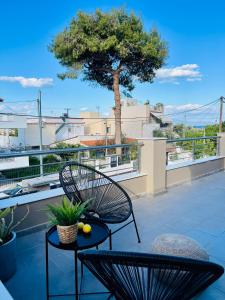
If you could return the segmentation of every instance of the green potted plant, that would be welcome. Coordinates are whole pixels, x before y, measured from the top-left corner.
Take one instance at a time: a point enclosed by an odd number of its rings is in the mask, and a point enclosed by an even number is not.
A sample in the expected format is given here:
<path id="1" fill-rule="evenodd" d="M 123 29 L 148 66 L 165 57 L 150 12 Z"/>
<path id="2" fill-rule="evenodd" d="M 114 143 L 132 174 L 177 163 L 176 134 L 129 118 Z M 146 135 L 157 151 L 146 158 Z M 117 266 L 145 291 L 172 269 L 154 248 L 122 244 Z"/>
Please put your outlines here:
<path id="1" fill-rule="evenodd" d="M 90 204 L 91 199 L 88 200 L 84 202 L 78 202 L 74 203 L 69 201 L 66 197 L 64 197 L 61 205 L 55 205 L 49 204 L 47 205 L 49 214 L 50 223 L 57 226 L 57 230 L 60 242 L 64 244 L 68 244 L 72 243 L 76 240 L 77 236 L 78 228 L 78 222 L 80 218 L 85 212 L 88 208 L 89 202 Z"/>
<path id="2" fill-rule="evenodd" d="M 15 223 L 14 220 L 14 215 L 16 207 L 17 206 L 13 206 L 15 207 L 7 208 L 0 210 L 0 280 L 5 281 L 11 278 L 14 273 L 15 273 L 16 269 L 16 234 L 14 230 L 14 229 L 24 221 L 27 216 L 29 212 L 29 206 L 27 206 L 27 210 L 24 216 L 20 220 Z"/>

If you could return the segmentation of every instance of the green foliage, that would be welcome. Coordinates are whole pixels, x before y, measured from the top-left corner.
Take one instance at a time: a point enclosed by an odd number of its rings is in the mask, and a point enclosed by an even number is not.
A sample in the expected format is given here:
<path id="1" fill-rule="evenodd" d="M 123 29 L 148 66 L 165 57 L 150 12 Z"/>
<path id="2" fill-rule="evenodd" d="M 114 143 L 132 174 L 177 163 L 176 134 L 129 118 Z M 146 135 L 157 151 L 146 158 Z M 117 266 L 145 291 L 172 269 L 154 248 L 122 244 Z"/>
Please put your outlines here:
<path id="1" fill-rule="evenodd" d="M 212 156 L 216 155 L 216 140 L 205 139 L 201 139 L 201 140 L 190 141 L 178 142 L 177 145 L 181 146 L 183 150 L 187 151 L 194 152 L 194 158 L 197 159 L 207 156 Z M 206 126 L 205 131 L 204 133 L 204 129 L 198 129 L 194 128 L 186 127 L 182 124 L 178 124 L 176 130 L 182 138 L 184 131 L 185 133 L 185 138 L 195 138 L 200 137 L 207 136 L 216 136 L 219 130 L 219 129 L 218 125 L 210 125 Z"/>
<path id="2" fill-rule="evenodd" d="M 75 149 L 80 147 L 80 145 L 78 144 L 68 144 L 64 142 L 61 142 L 56 145 L 57 146 L 50 148 L 53 149 L 66 149 L 71 148 Z M 66 161 L 74 159 L 76 160 L 78 157 L 78 153 L 73 152 L 71 153 L 62 153 L 58 155 L 62 160 Z"/>
<path id="3" fill-rule="evenodd" d="M 36 165 L 40 164 L 40 162 L 39 158 L 38 158 L 34 156 L 29 156 L 29 165 Z"/>
<path id="4" fill-rule="evenodd" d="M 77 222 L 80 218 L 85 212 L 88 208 L 89 204 L 92 199 L 90 199 L 82 203 L 81 202 L 77 203 L 70 202 L 66 197 L 64 197 L 61 205 L 56 205 L 48 204 L 47 206 L 50 213 L 49 215 L 50 223 L 54 225 L 56 225 L 67 226 L 76 224 Z"/>
<path id="5" fill-rule="evenodd" d="M 48 163 L 60 162 L 60 160 L 57 156 L 53 154 L 48 154 L 50 155 L 46 155 L 43 159 L 43 163 L 47 164 Z"/>
<path id="6" fill-rule="evenodd" d="M 14 223 L 14 214 L 16 207 L 15 205 L 15 207 L 7 208 L 0 210 L 0 246 L 7 242 L 10 239 L 12 231 L 19 225 L 23 222 L 29 213 L 29 206 L 27 206 L 27 210 L 25 214 L 18 222 Z"/>
<path id="7" fill-rule="evenodd" d="M 185 125 L 183 124 L 176 124 L 175 126 L 174 124 L 173 131 L 179 135 L 181 138 L 183 136 L 184 130 Z"/>
<path id="8" fill-rule="evenodd" d="M 165 42 L 161 39 L 159 34 L 155 28 L 149 32 L 144 31 L 141 19 L 136 16 L 132 13 L 128 14 L 123 8 L 105 13 L 99 10 L 92 14 L 87 14 L 83 12 L 79 12 L 76 18 L 73 18 L 69 26 L 56 36 L 49 48 L 62 65 L 67 68 L 67 72 L 58 76 L 62 79 L 69 78 L 77 78 L 80 73 L 83 73 L 83 79 L 99 84 L 113 91 L 113 75 L 116 70 L 119 74 L 119 84 L 130 91 L 134 88 L 133 80 L 135 75 L 136 80 L 143 82 L 152 82 L 155 75 L 155 71 L 162 67 L 167 56 L 167 47 Z"/>
<path id="9" fill-rule="evenodd" d="M 218 132 L 219 134 L 219 125 L 217 124 L 213 124 L 215 125 L 208 125 L 205 127 L 205 131 L 207 136 L 213 136 L 217 135 Z M 223 122 L 222 125 L 222 131 L 225 132 L 225 122 Z"/>
<path id="10" fill-rule="evenodd" d="M 165 134 L 159 129 L 155 129 L 153 132 L 153 137 L 165 137 Z"/>

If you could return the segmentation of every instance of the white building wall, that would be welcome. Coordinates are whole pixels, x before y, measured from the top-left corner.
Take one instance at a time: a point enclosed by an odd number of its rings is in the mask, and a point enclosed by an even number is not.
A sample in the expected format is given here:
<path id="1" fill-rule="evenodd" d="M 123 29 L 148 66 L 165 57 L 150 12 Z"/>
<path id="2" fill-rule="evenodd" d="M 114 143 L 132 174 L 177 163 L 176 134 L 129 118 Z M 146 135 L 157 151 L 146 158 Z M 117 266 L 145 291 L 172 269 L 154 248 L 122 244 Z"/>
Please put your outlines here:
<path id="1" fill-rule="evenodd" d="M 160 124 L 154 124 L 148 123 L 150 124 L 144 124 L 143 128 L 143 132 L 142 137 L 147 138 L 152 138 L 153 136 L 154 129 L 155 130 L 159 130 L 160 128 Z"/>
<path id="2" fill-rule="evenodd" d="M 68 139 L 74 138 L 78 136 L 83 136 L 84 134 L 84 124 L 65 124 L 57 134 L 56 132 L 56 141 L 62 141 Z"/>
<path id="3" fill-rule="evenodd" d="M 0 128 L 4 129 L 13 128 L 26 128 L 26 117 L 22 116 L 8 115 L 0 115 Z"/>
<path id="4" fill-rule="evenodd" d="M 22 147 L 25 145 L 25 135 L 26 121 L 26 117 L 20 116 L 9 115 L 5 114 L 7 115 L 0 115 L 0 148 L 7 149 L 13 148 Z M 18 133 L 17 136 L 15 136 L 11 135 L 12 131 L 15 131 L 12 129 L 17 129 Z"/>
<path id="5" fill-rule="evenodd" d="M 156 122 L 155 118 L 150 118 L 150 112 L 155 111 L 155 107 L 148 104 L 143 104 L 133 99 L 126 99 L 122 101 L 121 112 L 121 122 L 122 132 L 125 137 L 135 138 L 146 137 L 153 137 L 153 131 L 160 128 L 160 124 Z M 111 125 L 112 132 L 115 132 L 114 111 L 112 111 L 110 118 L 107 122 Z"/>
<path id="6" fill-rule="evenodd" d="M 124 100 L 122 101 L 121 112 L 121 117 L 122 121 L 121 125 L 122 129 L 122 133 L 127 137 L 134 138 L 139 138 L 144 136 L 144 130 L 146 131 L 145 127 L 149 122 L 150 109 L 150 105 L 141 104 L 134 100 Z M 108 121 L 111 122 L 112 131 L 113 133 L 115 129 L 114 120 Z M 111 117 L 112 118 L 114 118 L 114 113 L 112 110 Z"/>
<path id="7" fill-rule="evenodd" d="M 30 147 L 39 146 L 40 142 L 39 124 L 28 124 L 26 129 L 25 130 L 25 140 L 26 146 Z M 42 129 L 42 134 L 43 146 L 48 145 L 55 142 L 55 132 L 56 128 L 55 124 L 45 124 Z"/>
<path id="8" fill-rule="evenodd" d="M 56 143 L 54 142 L 64 141 L 64 140 L 67 142 L 68 139 L 76 138 L 75 137 L 84 135 L 84 125 L 81 121 L 80 125 L 79 123 L 71 124 L 65 124 L 57 133 L 57 129 L 63 124 L 55 123 L 54 124 L 53 120 L 49 120 L 53 123 L 50 123 L 44 122 L 42 129 L 42 134 L 43 146 L 47 146 Z M 28 123 L 25 132 L 25 140 L 26 146 L 31 147 L 39 146 L 40 142 L 39 124 L 37 123 Z"/>

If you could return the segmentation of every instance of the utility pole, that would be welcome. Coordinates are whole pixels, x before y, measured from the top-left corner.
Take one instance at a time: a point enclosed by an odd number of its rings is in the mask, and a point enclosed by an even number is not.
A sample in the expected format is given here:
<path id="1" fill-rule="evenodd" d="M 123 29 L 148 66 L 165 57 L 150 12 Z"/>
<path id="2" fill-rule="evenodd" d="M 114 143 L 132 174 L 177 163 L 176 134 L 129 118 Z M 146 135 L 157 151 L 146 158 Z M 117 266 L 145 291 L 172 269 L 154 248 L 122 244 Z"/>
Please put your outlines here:
<path id="1" fill-rule="evenodd" d="M 41 90 L 39 90 L 39 93 L 37 101 L 38 118 L 39 120 L 39 148 L 41 152 L 43 150 L 43 146 L 42 131 L 42 117 L 41 100 Z M 43 155 L 40 155 L 40 176 L 43 176 Z"/>
<path id="2" fill-rule="evenodd" d="M 206 135 L 205 125 L 203 128 L 203 137 L 207 136 Z M 206 139 L 203 139 L 203 144 L 206 144 Z"/>
<path id="3" fill-rule="evenodd" d="M 96 106 L 97 114 L 98 112 L 98 116 L 99 118 L 100 110 L 100 106 Z"/>
<path id="4" fill-rule="evenodd" d="M 223 108 L 224 98 L 222 95 L 220 98 L 220 112 L 219 127 L 219 131 L 221 134 L 222 130 L 223 116 Z"/>
<path id="5" fill-rule="evenodd" d="M 69 110 L 70 112 L 71 108 L 65 108 L 66 112 L 66 116 L 68 119 L 69 115 Z"/>

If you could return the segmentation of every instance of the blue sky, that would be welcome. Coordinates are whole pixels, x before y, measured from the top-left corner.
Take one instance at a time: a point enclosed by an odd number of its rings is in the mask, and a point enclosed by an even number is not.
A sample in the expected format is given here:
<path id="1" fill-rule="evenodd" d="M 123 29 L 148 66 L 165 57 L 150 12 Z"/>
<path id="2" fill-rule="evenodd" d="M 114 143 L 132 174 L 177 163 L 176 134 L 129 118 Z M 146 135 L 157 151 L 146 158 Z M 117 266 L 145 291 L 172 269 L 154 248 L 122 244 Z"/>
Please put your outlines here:
<path id="1" fill-rule="evenodd" d="M 78 10 L 93 12 L 97 7 L 106 10 L 123 6 L 129 10 L 133 10 L 142 18 L 146 31 L 155 25 L 163 37 L 169 44 L 169 57 L 163 70 L 153 84 L 138 84 L 132 94 L 136 98 L 141 101 L 149 99 L 151 103 L 162 102 L 168 105 L 205 104 L 225 94 L 225 20 L 224 16 L 225 8 L 225 0 L 211 0 L 164 0 L 152 1 L 148 0 L 136 1 L 75 0 L 58 1 L 48 0 L 31 1 L 25 0 L 1 1 L 0 34 L 1 38 L 0 53 L 0 97 L 8 101 L 18 101 L 31 100 L 37 97 L 38 87 L 23 87 L 22 84 L 27 86 L 26 78 L 49 78 L 53 80 L 53 85 L 42 87 L 43 97 L 43 109 L 45 114 L 60 114 L 66 106 L 72 109 L 72 115 L 78 115 L 81 108 L 95 109 L 98 105 L 103 113 L 108 111 L 113 105 L 113 94 L 104 88 L 94 88 L 87 83 L 79 80 L 72 80 L 60 81 L 55 74 L 64 71 L 50 52 L 49 54 L 47 47 L 55 35 L 65 27 Z M 25 81 L 20 78 L 14 79 L 19 76 L 24 77 Z M 185 74 L 180 77 L 176 74 Z"/>

